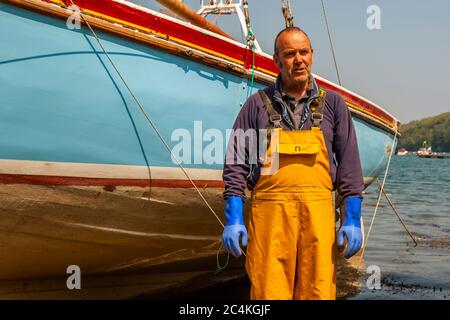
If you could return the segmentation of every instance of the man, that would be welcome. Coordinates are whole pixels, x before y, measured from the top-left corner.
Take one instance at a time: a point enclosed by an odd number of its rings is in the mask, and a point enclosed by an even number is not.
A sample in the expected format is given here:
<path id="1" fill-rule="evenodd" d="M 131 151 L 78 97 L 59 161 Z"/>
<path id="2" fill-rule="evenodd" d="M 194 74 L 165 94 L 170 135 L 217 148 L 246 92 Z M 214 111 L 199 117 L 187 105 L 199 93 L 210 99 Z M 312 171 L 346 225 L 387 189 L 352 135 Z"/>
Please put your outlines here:
<path id="1" fill-rule="evenodd" d="M 241 256 L 240 239 L 245 247 L 248 241 L 246 266 L 251 282 L 251 299 L 336 299 L 335 263 L 336 243 L 335 217 L 332 202 L 332 192 L 335 188 L 345 200 L 341 209 L 341 226 L 338 233 L 337 244 L 347 259 L 357 253 L 362 245 L 362 235 L 360 223 L 363 179 L 355 131 L 349 111 L 342 97 L 336 93 L 319 87 L 311 74 L 314 52 L 307 34 L 296 26 L 281 30 L 275 40 L 274 60 L 280 71 L 275 84 L 251 96 L 241 110 L 234 124 L 234 130 L 253 130 L 270 129 L 270 144 L 265 157 L 277 155 L 279 161 L 257 162 L 256 167 L 247 161 L 240 164 L 227 159 L 223 174 L 226 204 L 225 213 L 227 221 L 222 237 L 225 248 L 236 257 Z M 244 190 L 246 186 L 252 191 L 251 210 L 248 235 L 243 219 Z M 229 144 L 227 152 L 236 153 L 238 148 Z M 246 149 L 244 153 L 247 160 L 253 151 Z M 269 167 L 269 174 L 261 172 Z"/>

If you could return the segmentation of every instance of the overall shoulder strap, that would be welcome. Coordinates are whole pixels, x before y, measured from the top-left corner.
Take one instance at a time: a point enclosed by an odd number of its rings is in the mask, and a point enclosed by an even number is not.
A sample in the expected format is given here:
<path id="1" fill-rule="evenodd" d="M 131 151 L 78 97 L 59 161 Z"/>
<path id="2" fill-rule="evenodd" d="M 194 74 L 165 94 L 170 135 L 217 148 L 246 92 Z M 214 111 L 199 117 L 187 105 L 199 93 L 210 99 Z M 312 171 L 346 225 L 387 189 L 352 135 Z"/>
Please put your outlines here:
<path id="1" fill-rule="evenodd" d="M 311 103 L 311 108 L 313 124 L 313 127 L 320 127 L 321 124 L 323 119 L 323 114 L 325 106 L 326 94 L 326 89 L 320 87 L 319 92 L 319 96 L 315 98 L 314 99 Z"/>
<path id="2" fill-rule="evenodd" d="M 264 106 L 269 116 L 269 123 L 270 127 L 268 128 L 281 128 L 281 124 L 282 118 L 281 116 L 274 108 L 271 100 L 264 90 L 259 90 L 258 92 L 264 104 Z"/>

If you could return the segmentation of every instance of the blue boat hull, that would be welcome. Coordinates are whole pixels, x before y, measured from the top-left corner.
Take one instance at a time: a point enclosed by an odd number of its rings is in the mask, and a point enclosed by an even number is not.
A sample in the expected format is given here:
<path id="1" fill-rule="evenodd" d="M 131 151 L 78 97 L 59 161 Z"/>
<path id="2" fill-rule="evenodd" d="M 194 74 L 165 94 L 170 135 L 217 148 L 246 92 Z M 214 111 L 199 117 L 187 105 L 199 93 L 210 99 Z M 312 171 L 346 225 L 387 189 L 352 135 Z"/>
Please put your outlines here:
<path id="1" fill-rule="evenodd" d="M 94 39 L 86 30 L 68 30 L 65 21 L 41 15 L 2 3 L 0 9 L 0 29 L 9 31 L 0 34 L 0 113 L 1 125 L 0 146 L 0 159 L 141 166 L 173 167 L 177 166 L 126 90 Z M 173 145 L 172 134 L 176 129 L 186 129 L 194 137 L 194 121 L 202 121 L 202 134 L 209 129 L 219 129 L 225 138 L 226 131 L 231 125 L 247 95 L 247 79 L 169 54 L 151 47 L 99 32 L 103 44 L 166 141 Z M 354 119 L 357 132 L 363 168 L 365 177 L 375 177 L 383 170 L 388 156 L 386 151 L 393 139 L 392 135 L 360 119 Z M 184 166 L 189 168 L 221 170 L 222 163 L 204 164 L 190 164 L 185 161 Z M 194 148 L 190 160 L 202 159 L 202 148 Z M 264 86 L 255 82 L 253 90 Z M 226 139 L 221 143 L 225 149 Z"/>

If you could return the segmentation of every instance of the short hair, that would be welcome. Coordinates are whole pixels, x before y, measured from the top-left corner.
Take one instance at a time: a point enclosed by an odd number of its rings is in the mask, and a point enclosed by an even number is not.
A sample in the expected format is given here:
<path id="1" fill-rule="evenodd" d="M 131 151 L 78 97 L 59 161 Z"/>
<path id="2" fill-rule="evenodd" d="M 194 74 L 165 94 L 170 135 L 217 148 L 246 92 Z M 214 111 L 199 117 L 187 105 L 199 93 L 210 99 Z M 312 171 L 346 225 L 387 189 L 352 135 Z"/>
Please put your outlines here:
<path id="1" fill-rule="evenodd" d="M 283 33 L 288 32 L 292 32 L 296 31 L 304 34 L 310 43 L 311 45 L 311 41 L 307 33 L 302 29 L 298 27 L 294 26 L 290 27 L 288 27 L 280 31 L 277 35 L 274 42 L 274 55 L 276 55 L 278 53 L 277 42 L 279 38 Z"/>

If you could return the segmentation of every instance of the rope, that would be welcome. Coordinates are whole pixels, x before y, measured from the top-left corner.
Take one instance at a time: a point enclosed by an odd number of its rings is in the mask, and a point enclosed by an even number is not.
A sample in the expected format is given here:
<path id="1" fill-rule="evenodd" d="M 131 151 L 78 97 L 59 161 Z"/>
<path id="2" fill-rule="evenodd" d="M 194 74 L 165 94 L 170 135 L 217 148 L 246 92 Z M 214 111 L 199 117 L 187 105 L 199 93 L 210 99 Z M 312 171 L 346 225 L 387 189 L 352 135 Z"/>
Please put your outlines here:
<path id="1" fill-rule="evenodd" d="M 397 211 L 394 205 L 390 199 L 388 195 L 385 191 L 385 190 L 381 188 L 381 184 L 378 178 L 377 180 L 377 184 L 380 189 L 383 193 L 386 199 L 394 212 L 399 220 L 401 224 L 413 241 L 415 245 L 415 247 L 418 245 L 416 239 L 407 227 L 400 215 Z"/>
<path id="2" fill-rule="evenodd" d="M 392 145 L 390 154 L 384 176 L 383 180 L 378 197 L 376 206 L 374 210 L 373 216 L 371 222 L 362 250 L 360 258 L 360 264 L 361 264 L 366 247 L 369 239 L 370 235 L 375 219 L 380 202 L 382 194 L 382 190 L 384 190 L 384 186 L 386 181 L 390 166 L 390 164 L 394 151 L 398 133 L 398 125 L 396 122 L 394 140 Z"/>
<path id="3" fill-rule="evenodd" d="M 339 85 L 342 86 L 341 80 L 339 72 L 334 48 L 330 30 L 328 21 L 325 7 L 324 0 L 321 0 L 322 7 L 328 34 L 329 40 L 333 58 L 336 71 Z"/>
<path id="4" fill-rule="evenodd" d="M 285 21 L 286 28 L 295 26 L 294 25 L 294 21 L 293 23 L 294 17 L 292 16 L 291 5 L 291 0 L 287 0 L 289 1 L 286 4 L 286 0 L 282 0 L 282 13 L 284 17 Z"/>
<path id="5" fill-rule="evenodd" d="M 252 49 L 251 47 L 252 53 L 252 57 L 251 76 L 251 80 L 250 84 L 247 88 L 247 99 L 249 98 L 253 91 L 254 82 L 255 76 L 255 46 L 253 45 Z M 253 33 L 252 32 L 249 28 L 249 33 Z"/>
<path id="6" fill-rule="evenodd" d="M 81 16 L 84 22 L 88 27 L 107 58 L 114 69 L 130 94 L 147 120 L 150 125 L 156 133 L 159 138 L 172 157 L 188 179 L 195 189 L 205 204 L 212 213 L 223 228 L 225 227 L 220 219 L 203 195 L 182 165 L 180 161 L 173 153 L 169 146 L 164 139 L 162 135 L 154 123 L 146 112 L 142 105 L 129 86 L 127 82 L 119 71 L 109 55 L 95 32 L 92 28 L 89 22 L 85 18 L 83 13 L 80 12 L 80 16 Z M 73 6 L 75 6 L 74 1 L 70 0 Z"/>
<path id="7" fill-rule="evenodd" d="M 220 266 L 219 256 L 220 250 L 223 246 L 222 243 L 218 250 L 216 254 L 216 261 L 218 269 L 217 268 L 216 273 L 220 273 L 219 272 L 227 267 L 229 262 L 230 253 L 228 251 L 227 254 L 227 259 L 224 266 Z"/>
<path id="8" fill-rule="evenodd" d="M 243 0 L 243 4 L 245 20 L 247 30 L 247 34 L 246 38 L 247 42 L 247 46 L 252 50 L 252 57 L 251 76 L 251 80 L 250 84 L 247 89 L 247 99 L 248 99 L 252 92 L 254 83 L 255 73 L 255 36 L 251 28 L 251 26 L 248 8 L 248 0 Z"/>

